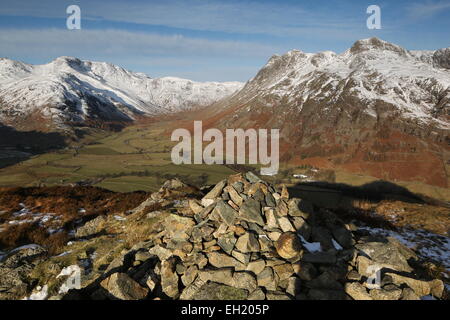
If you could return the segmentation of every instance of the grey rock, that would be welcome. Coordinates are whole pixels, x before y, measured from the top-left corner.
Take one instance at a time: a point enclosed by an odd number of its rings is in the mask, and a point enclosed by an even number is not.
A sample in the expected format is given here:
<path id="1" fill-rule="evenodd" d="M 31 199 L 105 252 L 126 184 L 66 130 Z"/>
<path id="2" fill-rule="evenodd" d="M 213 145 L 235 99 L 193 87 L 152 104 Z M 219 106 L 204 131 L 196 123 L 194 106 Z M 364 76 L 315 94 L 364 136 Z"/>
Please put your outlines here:
<path id="1" fill-rule="evenodd" d="M 352 282 L 354 283 L 346 283 L 345 287 L 345 291 L 352 299 L 357 300 L 373 300 L 371 296 L 367 291 L 367 290 L 364 286 L 357 282 Z"/>
<path id="2" fill-rule="evenodd" d="M 300 293 L 302 283 L 300 279 L 295 277 L 291 277 L 287 280 L 288 282 L 286 290 L 287 293 L 294 297 L 298 294 Z"/>
<path id="3" fill-rule="evenodd" d="M 370 296 L 371 296 L 373 300 L 399 300 L 402 295 L 402 290 L 399 288 L 392 285 L 388 286 L 387 286 L 382 289 L 374 289 L 370 290 Z"/>
<path id="4" fill-rule="evenodd" d="M 288 207 L 284 200 L 280 200 L 277 205 L 276 210 L 277 215 L 280 217 L 284 217 L 288 215 L 288 211 L 289 211 Z"/>
<path id="5" fill-rule="evenodd" d="M 259 225 L 264 226 L 264 222 L 261 211 L 261 203 L 254 199 L 250 198 L 243 203 L 239 211 L 239 218 L 249 222 L 253 222 L 259 224 Z"/>
<path id="6" fill-rule="evenodd" d="M 236 182 L 232 184 L 232 186 L 238 193 L 242 193 L 244 190 L 244 184 L 241 182 Z"/>
<path id="7" fill-rule="evenodd" d="M 307 287 L 315 289 L 323 289 L 338 290 L 342 290 L 343 288 L 341 284 L 337 281 L 335 279 L 329 272 L 324 272 L 317 278 L 307 282 L 306 285 Z"/>
<path id="8" fill-rule="evenodd" d="M 398 250 L 398 246 L 391 243 L 373 242 L 368 242 L 370 243 L 358 244 L 357 243 L 356 247 L 360 252 L 369 258 L 373 263 L 373 265 L 378 265 L 382 268 L 390 268 L 394 270 L 406 272 L 410 272 L 413 270 L 409 265 L 405 256 Z M 359 271 L 361 274 L 366 275 L 364 274 Z"/>
<path id="9" fill-rule="evenodd" d="M 205 284 L 208 282 L 203 280 L 199 277 L 195 277 L 197 278 L 188 286 L 184 289 L 180 296 L 180 300 L 193 300 L 195 296 Z"/>
<path id="10" fill-rule="evenodd" d="M 420 298 L 411 288 L 407 287 L 403 289 L 402 294 L 400 298 L 402 300 L 420 300 Z"/>
<path id="11" fill-rule="evenodd" d="M 233 208 L 223 201 L 219 201 L 216 206 L 214 210 L 223 220 L 228 226 L 232 226 L 234 225 L 237 214 L 236 210 L 233 209 Z"/>
<path id="12" fill-rule="evenodd" d="M 243 264 L 246 265 L 249 263 L 250 259 L 250 254 L 247 254 L 239 252 L 240 251 L 233 250 L 232 252 L 232 256 L 237 260 Z"/>
<path id="13" fill-rule="evenodd" d="M 198 276 L 204 281 L 209 281 L 217 283 L 224 284 L 230 286 L 234 286 L 235 284 L 233 276 L 233 272 L 232 269 L 226 268 L 220 268 L 222 269 L 212 270 L 204 270 L 200 272 L 199 272 Z"/>
<path id="14" fill-rule="evenodd" d="M 226 185 L 227 181 L 226 180 L 222 180 L 216 184 L 211 191 L 208 192 L 203 198 L 209 199 L 213 199 L 217 198 L 221 194 L 223 190 Z"/>
<path id="15" fill-rule="evenodd" d="M 264 287 L 268 290 L 275 290 L 277 286 L 275 282 L 275 278 L 274 273 L 272 268 L 268 267 L 266 267 L 261 273 L 257 275 L 257 283 L 259 287 Z"/>
<path id="16" fill-rule="evenodd" d="M 275 215 L 275 210 L 272 208 L 265 208 L 264 213 L 265 213 L 266 223 L 267 227 L 272 229 L 279 228 L 278 222 Z"/>
<path id="17" fill-rule="evenodd" d="M 409 277 L 394 273 L 385 273 L 393 278 L 393 283 L 399 286 L 405 285 L 405 284 L 413 290 L 420 297 L 426 296 L 430 294 L 431 292 L 431 285 L 435 285 L 434 281 L 437 281 L 433 279 L 433 282 L 420 280 Z"/>
<path id="18" fill-rule="evenodd" d="M 0 300 L 14 300 L 22 298 L 29 293 L 29 289 L 31 289 L 31 284 L 29 280 L 34 269 L 38 264 L 46 260 L 47 256 L 47 250 L 38 245 L 30 245 L 28 246 L 20 247 L 10 252 L 3 257 L 0 263 Z"/>
<path id="19" fill-rule="evenodd" d="M 230 186 L 227 186 L 225 189 L 227 190 L 229 194 L 231 199 L 237 206 L 241 206 L 243 202 L 243 199 L 239 194 L 234 187 Z"/>
<path id="20" fill-rule="evenodd" d="M 247 272 L 235 272 L 233 276 L 233 279 L 234 287 L 247 290 L 248 292 L 252 292 L 256 290 L 258 286 L 255 277 L 251 274 Z"/>
<path id="21" fill-rule="evenodd" d="M 293 217 L 292 220 L 294 227 L 299 235 L 300 235 L 307 241 L 309 241 L 311 234 L 311 228 L 307 222 L 301 217 Z"/>
<path id="22" fill-rule="evenodd" d="M 268 207 L 276 207 L 276 203 L 275 199 L 271 193 L 267 193 L 265 196 L 265 202 Z"/>
<path id="23" fill-rule="evenodd" d="M 103 226 L 104 224 L 107 220 L 107 218 L 101 215 L 94 219 L 87 222 L 82 226 L 77 229 L 75 236 L 78 238 L 82 238 L 92 236 L 99 233 L 103 230 Z"/>
<path id="24" fill-rule="evenodd" d="M 192 300 L 246 300 L 248 296 L 248 291 L 246 290 L 212 282 L 208 282 L 208 283 L 204 285 L 193 295 Z"/>
<path id="25" fill-rule="evenodd" d="M 262 181 L 258 176 L 253 173 L 249 171 L 245 174 L 245 178 L 251 183 L 253 183 L 262 182 Z"/>
<path id="26" fill-rule="evenodd" d="M 301 217 L 306 220 L 307 219 L 308 219 L 313 212 L 313 206 L 310 202 L 296 198 L 292 198 L 288 203 L 289 215 L 295 217 Z"/>
<path id="27" fill-rule="evenodd" d="M 294 271 L 292 265 L 290 264 L 284 263 L 286 264 L 282 264 L 274 266 L 273 267 L 274 272 L 276 273 L 280 281 L 286 280 L 290 278 L 294 273 Z"/>
<path id="28" fill-rule="evenodd" d="M 264 269 L 266 265 L 266 262 L 263 260 L 256 260 L 258 261 L 253 261 L 249 263 L 248 264 L 246 270 L 251 272 L 255 274 L 255 275 L 259 275 Z"/>
<path id="29" fill-rule="evenodd" d="M 303 256 L 302 261 L 317 264 L 325 264 L 332 265 L 336 263 L 336 256 L 334 253 L 330 252 L 316 252 L 314 253 L 305 253 Z"/>
<path id="30" fill-rule="evenodd" d="M 351 270 L 347 275 L 347 279 L 351 281 L 360 281 L 362 277 L 357 271 L 353 270 Z"/>
<path id="31" fill-rule="evenodd" d="M 101 282 L 101 286 L 112 296 L 117 299 L 124 300 L 140 300 L 145 298 L 148 293 L 148 289 L 142 287 L 125 273 L 114 273 L 105 279 Z"/>
<path id="32" fill-rule="evenodd" d="M 284 293 L 280 292 L 267 292 L 266 297 L 267 300 L 292 300 L 291 297 L 290 297 Z"/>
<path id="33" fill-rule="evenodd" d="M 149 251 L 150 254 L 155 255 L 162 261 L 169 259 L 173 254 L 171 250 L 165 248 L 159 245 L 155 245 L 157 246 L 152 247 Z"/>
<path id="34" fill-rule="evenodd" d="M 343 248 L 347 249 L 352 248 L 355 243 L 352 236 L 352 233 L 344 227 L 333 228 L 332 233 L 334 238 Z"/>
<path id="35" fill-rule="evenodd" d="M 190 208 L 194 214 L 200 214 L 204 209 L 201 205 L 198 200 L 194 199 L 190 199 L 188 202 Z"/>
<path id="36" fill-rule="evenodd" d="M 287 217 L 281 217 L 278 219 L 278 223 L 283 232 L 294 232 L 296 231 L 294 227 L 292 225 Z"/>
<path id="37" fill-rule="evenodd" d="M 178 290 L 179 282 L 179 278 L 175 271 L 175 264 L 173 260 L 165 260 L 161 262 L 161 284 L 163 292 L 168 296 L 172 298 L 178 298 L 179 294 L 179 288 Z"/>
<path id="38" fill-rule="evenodd" d="M 333 238 L 331 232 L 326 228 L 325 227 L 313 226 L 311 236 L 312 242 L 320 242 L 322 250 L 327 251 L 331 249 L 335 249 L 333 242 Z"/>
<path id="39" fill-rule="evenodd" d="M 294 272 L 299 278 L 303 280 L 310 281 L 317 277 L 317 270 L 314 266 L 313 264 L 302 261 L 299 261 L 299 262 L 292 264 Z"/>
<path id="40" fill-rule="evenodd" d="M 193 266 L 188 267 L 181 278 L 181 280 L 184 286 L 186 287 L 188 286 L 194 281 L 198 274 L 199 270 L 197 266 L 195 265 L 191 265 Z"/>
<path id="41" fill-rule="evenodd" d="M 233 232 L 232 232 L 219 236 L 217 243 L 227 254 L 231 254 L 235 246 L 237 240 L 236 239 Z"/>
<path id="42" fill-rule="evenodd" d="M 258 288 L 250 294 L 247 299 L 250 300 L 258 300 L 260 301 L 265 300 L 265 293 L 260 289 Z"/>
<path id="43" fill-rule="evenodd" d="M 148 260 L 154 256 L 149 252 L 147 251 L 138 251 L 135 255 L 135 260 L 138 261 L 144 262 Z"/>
<path id="44" fill-rule="evenodd" d="M 243 253 L 259 252 L 260 250 L 260 245 L 257 238 L 256 237 L 253 233 L 247 232 L 238 239 L 235 245 L 238 250 Z"/>
<path id="45" fill-rule="evenodd" d="M 236 269 L 237 270 L 245 270 L 245 265 L 240 262 L 234 258 L 229 256 L 230 255 L 223 254 L 216 252 L 210 252 L 212 253 L 207 253 L 208 260 L 211 265 L 217 268 L 223 268 L 232 267 Z"/>
<path id="46" fill-rule="evenodd" d="M 265 203 L 265 195 L 262 191 L 261 189 L 257 189 L 253 195 L 253 198 L 258 201 L 262 203 Z"/>

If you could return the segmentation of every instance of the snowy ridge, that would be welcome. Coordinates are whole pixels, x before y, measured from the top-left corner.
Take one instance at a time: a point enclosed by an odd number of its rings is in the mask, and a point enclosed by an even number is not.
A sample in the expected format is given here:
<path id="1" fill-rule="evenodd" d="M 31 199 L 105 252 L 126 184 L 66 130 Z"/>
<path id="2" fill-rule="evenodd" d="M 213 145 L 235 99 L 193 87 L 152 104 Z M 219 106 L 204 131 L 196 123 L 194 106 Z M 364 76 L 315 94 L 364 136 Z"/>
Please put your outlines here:
<path id="1" fill-rule="evenodd" d="M 12 118 L 29 114 L 39 110 L 44 117 L 53 118 L 56 122 L 73 121 L 84 121 L 87 117 L 111 120 L 120 120 L 133 119 L 136 114 L 155 115 L 186 110 L 211 104 L 233 93 L 242 87 L 242 83 L 236 82 L 221 83 L 215 82 L 196 82 L 184 79 L 170 77 L 154 79 L 142 73 L 135 73 L 109 63 L 84 61 L 70 57 L 60 57 L 45 65 L 32 65 L 7 59 L 0 59 L 0 116 Z"/>
<path id="2" fill-rule="evenodd" d="M 275 54 L 255 77 L 249 81 L 238 95 L 240 103 L 246 103 L 256 97 L 272 97 L 268 101 L 285 99 L 300 111 L 304 103 L 311 102 L 334 105 L 350 97 L 357 98 L 365 107 L 364 112 L 377 118 L 376 105 L 383 103 L 393 106 L 405 119 L 414 119 L 420 123 L 427 124 L 432 122 L 439 128 L 450 129 L 450 125 L 447 113 L 450 106 L 450 48 L 433 51 L 409 51 L 398 46 L 375 38 L 358 40 L 350 49 L 341 54 L 328 51 L 314 54 L 293 50 L 281 56 Z M 275 106 L 271 101 L 267 106 Z"/>

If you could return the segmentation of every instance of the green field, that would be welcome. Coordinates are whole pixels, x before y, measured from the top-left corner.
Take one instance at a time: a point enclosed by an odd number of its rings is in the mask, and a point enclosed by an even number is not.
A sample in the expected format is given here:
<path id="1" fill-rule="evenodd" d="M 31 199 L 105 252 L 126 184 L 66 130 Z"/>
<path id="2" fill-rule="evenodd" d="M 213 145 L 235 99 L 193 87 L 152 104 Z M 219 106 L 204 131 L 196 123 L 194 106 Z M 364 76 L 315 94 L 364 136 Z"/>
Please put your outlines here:
<path id="1" fill-rule="evenodd" d="M 59 185 L 80 182 L 92 182 L 93 185 L 103 187 L 114 191 L 125 192 L 140 190 L 145 191 L 156 191 L 167 178 L 177 176 L 194 184 L 212 184 L 235 172 L 225 166 L 217 165 L 208 166 L 204 165 L 174 165 L 170 158 L 170 152 L 175 143 L 170 141 L 170 137 L 164 134 L 164 122 L 156 125 L 150 125 L 146 128 L 138 127 L 129 127 L 118 133 L 96 133 L 85 138 L 85 144 L 69 147 L 65 149 L 35 156 L 27 160 L 0 170 L 0 187 L 52 185 Z"/>

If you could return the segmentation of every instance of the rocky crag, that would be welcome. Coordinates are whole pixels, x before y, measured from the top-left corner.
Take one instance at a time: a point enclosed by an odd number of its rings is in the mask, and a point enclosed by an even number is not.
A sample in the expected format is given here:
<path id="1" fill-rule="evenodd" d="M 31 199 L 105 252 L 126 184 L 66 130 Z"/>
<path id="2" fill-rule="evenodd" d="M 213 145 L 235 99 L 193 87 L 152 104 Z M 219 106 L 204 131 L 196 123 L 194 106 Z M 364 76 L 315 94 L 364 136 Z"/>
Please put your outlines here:
<path id="1" fill-rule="evenodd" d="M 167 181 L 160 190 L 134 210 L 114 216 L 99 216 L 77 229 L 73 240 L 67 246 L 67 251 L 57 256 L 49 257 L 44 248 L 34 245 L 22 247 L 0 256 L 0 299 L 120 299 L 125 300 L 160 299 L 204 300 L 208 299 L 291 300 L 418 300 L 425 297 L 445 300 L 447 294 L 443 282 L 430 274 L 417 254 L 393 238 L 375 237 L 358 230 L 354 225 L 344 222 L 331 211 L 317 207 L 304 200 L 290 197 L 286 187 L 276 188 L 251 173 L 230 176 L 213 187 L 200 190 L 186 185 L 178 180 Z M 75 270 L 79 270 L 79 278 L 74 278 Z"/>

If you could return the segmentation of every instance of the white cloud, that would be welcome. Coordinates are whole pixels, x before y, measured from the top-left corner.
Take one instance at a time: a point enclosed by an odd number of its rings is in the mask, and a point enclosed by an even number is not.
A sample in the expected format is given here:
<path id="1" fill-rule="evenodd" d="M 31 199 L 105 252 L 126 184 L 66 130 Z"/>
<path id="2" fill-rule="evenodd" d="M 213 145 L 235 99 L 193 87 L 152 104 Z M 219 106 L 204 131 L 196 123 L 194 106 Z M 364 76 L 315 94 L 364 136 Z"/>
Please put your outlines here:
<path id="1" fill-rule="evenodd" d="M 59 56 L 72 56 L 88 60 L 107 61 L 137 72 L 146 72 L 152 77 L 169 76 L 187 77 L 199 81 L 245 81 L 254 75 L 274 52 L 279 52 L 280 48 L 273 46 L 243 41 L 222 41 L 188 37 L 177 35 L 164 35 L 149 33 L 142 33 L 111 29 L 105 30 L 24 29 L 0 29 L 0 56 L 31 63 L 46 63 Z"/>
<path id="2" fill-rule="evenodd" d="M 263 56 L 267 57 L 277 50 L 273 46 L 250 42 L 241 41 L 215 40 L 187 37 L 179 35 L 163 35 L 152 33 L 143 33 L 112 29 L 102 30 L 82 30 L 46 29 L 1 29 L 0 33 L 1 53 L 5 55 L 16 55 L 26 50 L 33 50 L 34 54 L 55 55 L 87 55 L 91 53 L 98 55 L 120 55 L 135 56 L 158 55 L 187 56 L 198 55 L 210 57 L 218 56 L 225 57 L 259 57 Z"/>
<path id="3" fill-rule="evenodd" d="M 359 17 L 350 12 L 338 14 L 335 10 L 328 12 L 326 6 L 319 12 L 313 12 L 303 9 L 300 3 L 289 4 L 278 2 L 273 3 L 253 1 L 237 1 L 195 0 L 187 1 L 177 0 L 155 1 L 116 1 L 81 0 L 73 2 L 80 5 L 83 19 L 117 21 L 153 25 L 161 25 L 170 27 L 206 31 L 218 31 L 222 32 L 275 35 L 283 36 L 303 34 L 305 26 L 322 31 L 326 30 L 330 31 L 338 29 L 347 30 L 362 25 Z M 38 5 L 31 5 L 24 0 L 16 0 L 0 9 L 0 14 L 60 18 L 66 17 L 64 2 L 57 2 L 50 0 L 41 0 Z"/>

